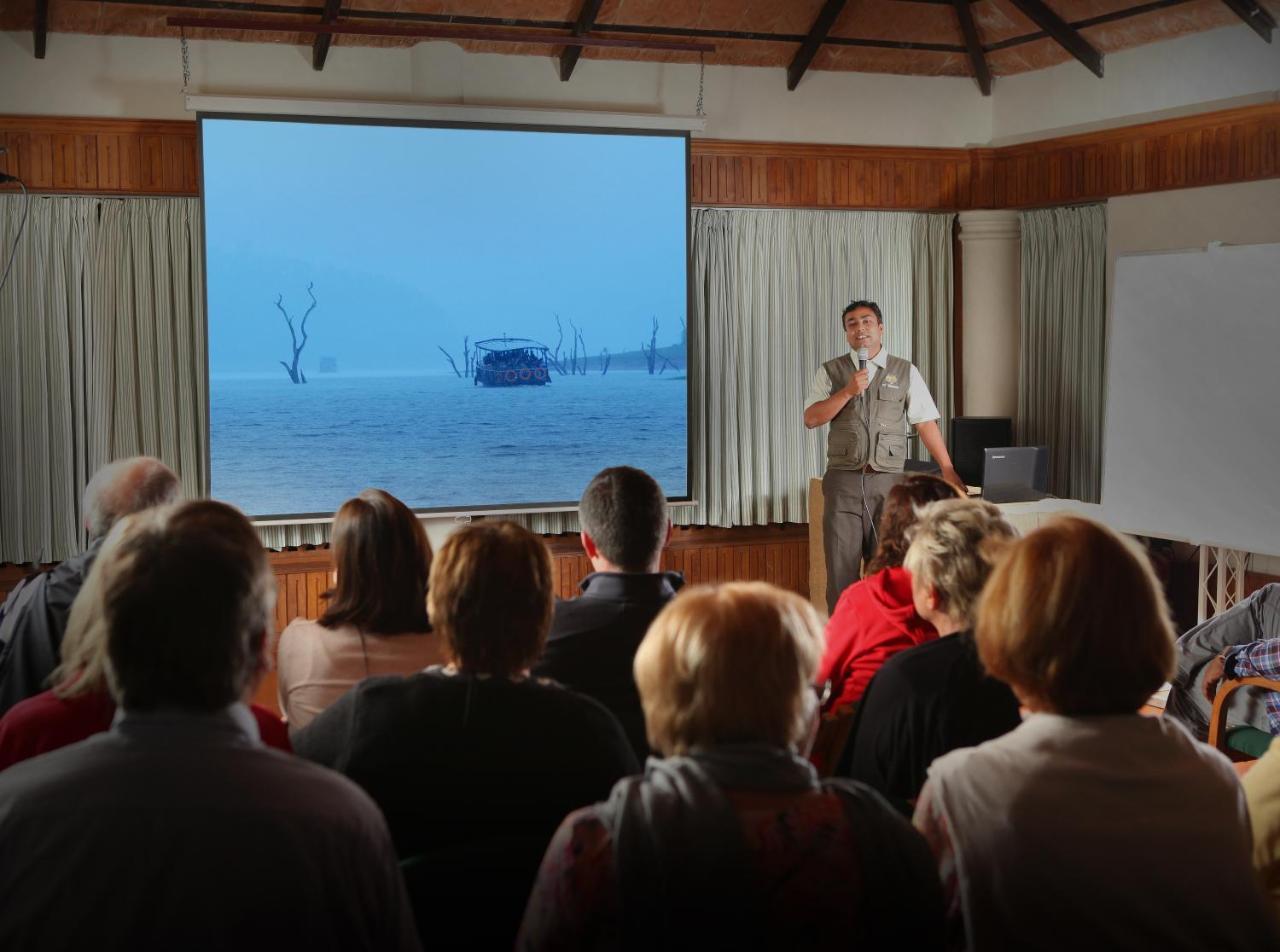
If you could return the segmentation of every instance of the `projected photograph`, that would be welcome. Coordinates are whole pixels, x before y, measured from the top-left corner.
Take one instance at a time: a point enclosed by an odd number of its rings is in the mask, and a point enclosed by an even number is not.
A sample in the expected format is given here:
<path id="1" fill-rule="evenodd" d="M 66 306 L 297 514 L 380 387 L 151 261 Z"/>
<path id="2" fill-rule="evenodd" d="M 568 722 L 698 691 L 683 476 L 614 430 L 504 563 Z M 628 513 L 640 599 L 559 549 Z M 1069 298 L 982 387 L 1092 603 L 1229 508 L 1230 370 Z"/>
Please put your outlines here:
<path id="1" fill-rule="evenodd" d="M 683 136 L 408 126 L 203 117 L 201 127 L 205 202 L 211 493 L 255 516 L 332 513 L 344 500 L 370 485 L 385 488 L 414 508 L 457 510 L 575 502 L 593 474 L 607 465 L 635 465 L 652 472 L 670 498 L 688 498 L 686 142 Z"/>

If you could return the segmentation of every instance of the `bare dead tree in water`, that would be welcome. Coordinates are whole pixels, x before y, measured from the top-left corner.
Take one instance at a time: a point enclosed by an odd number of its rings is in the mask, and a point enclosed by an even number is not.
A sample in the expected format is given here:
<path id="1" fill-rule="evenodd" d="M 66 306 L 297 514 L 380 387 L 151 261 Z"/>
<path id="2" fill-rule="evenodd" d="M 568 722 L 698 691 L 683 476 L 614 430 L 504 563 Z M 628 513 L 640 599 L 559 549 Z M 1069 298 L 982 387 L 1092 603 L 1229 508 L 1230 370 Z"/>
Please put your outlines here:
<path id="1" fill-rule="evenodd" d="M 658 372 L 660 374 L 670 367 L 674 370 L 680 370 L 679 366 L 665 355 L 658 355 L 662 361 L 662 365 Z"/>
<path id="2" fill-rule="evenodd" d="M 441 346 L 437 345 L 439 349 L 449 362 L 456 376 L 461 378 L 465 375 L 459 369 L 451 354 Z"/>
<path id="3" fill-rule="evenodd" d="M 561 355 L 561 350 L 563 343 L 563 328 L 560 316 L 555 314 L 558 333 L 558 338 L 555 348 L 547 353 L 547 358 L 552 367 L 562 376 L 568 374 L 565 368 Z"/>
<path id="4" fill-rule="evenodd" d="M 651 337 L 647 347 L 642 340 L 640 348 L 645 357 L 649 374 L 654 375 L 657 364 L 657 347 L 656 342 L 659 326 L 657 318 L 653 316 L 652 321 Z"/>
<path id="5" fill-rule="evenodd" d="M 576 337 L 575 346 L 575 354 L 579 352 L 579 347 L 581 355 L 580 362 L 577 366 L 577 372 L 581 375 L 587 375 L 588 352 L 585 344 L 585 340 L 580 329 L 575 326 L 574 329 Z"/>
<path id="6" fill-rule="evenodd" d="M 464 336 L 464 340 L 463 353 L 465 374 L 469 377 L 473 375 L 475 358 L 474 352 L 470 346 L 469 341 L 469 336 Z"/>
<path id="7" fill-rule="evenodd" d="M 294 384 L 305 384 L 307 381 L 304 373 L 299 366 L 300 355 L 308 340 L 306 325 L 308 317 L 317 306 L 317 301 L 313 292 L 314 283 L 310 283 L 307 288 L 307 292 L 311 299 L 311 303 L 302 317 L 296 330 L 293 319 L 288 313 L 282 303 L 283 297 L 282 293 L 278 295 L 275 305 L 281 312 L 291 335 L 292 349 L 292 365 L 282 360 L 280 362 Z M 297 339 L 300 332 L 301 342 Z"/>
<path id="8" fill-rule="evenodd" d="M 611 360 L 609 349 L 605 348 L 601 350 L 600 359 L 600 373 L 602 376 L 607 374 Z"/>

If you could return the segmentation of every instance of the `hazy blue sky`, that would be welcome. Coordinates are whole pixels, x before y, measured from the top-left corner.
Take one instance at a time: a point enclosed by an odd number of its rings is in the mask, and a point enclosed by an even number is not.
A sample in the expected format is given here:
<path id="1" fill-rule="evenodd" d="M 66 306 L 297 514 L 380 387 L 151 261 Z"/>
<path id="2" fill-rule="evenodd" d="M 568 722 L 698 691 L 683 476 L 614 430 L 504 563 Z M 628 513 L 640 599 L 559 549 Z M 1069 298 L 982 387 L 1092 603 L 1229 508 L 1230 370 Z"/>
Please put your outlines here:
<path id="1" fill-rule="evenodd" d="M 652 315 L 660 320 L 659 344 L 676 343 L 685 309 L 686 168 L 683 138 L 671 137 L 206 119 L 202 126 L 209 305 L 210 368 L 213 373 L 280 370 L 277 361 L 291 357 L 287 328 L 274 303 L 280 293 L 289 312 L 300 316 L 309 302 L 305 288 L 312 281 L 319 304 L 311 317 L 303 367 L 314 372 L 321 357 L 335 356 L 342 371 L 440 370 L 446 367 L 437 343 L 459 355 L 462 337 L 527 336 L 555 345 L 555 312 L 583 327 L 588 349 L 634 350 L 647 339 Z"/>

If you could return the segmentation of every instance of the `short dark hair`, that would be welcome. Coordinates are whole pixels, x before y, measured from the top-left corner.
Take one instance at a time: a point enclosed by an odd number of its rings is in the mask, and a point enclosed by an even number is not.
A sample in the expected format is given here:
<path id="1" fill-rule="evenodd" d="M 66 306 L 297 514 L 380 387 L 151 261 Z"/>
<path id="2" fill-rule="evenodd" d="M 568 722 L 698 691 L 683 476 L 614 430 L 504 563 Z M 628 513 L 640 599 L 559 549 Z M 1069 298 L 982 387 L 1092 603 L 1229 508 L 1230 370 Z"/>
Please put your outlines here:
<path id="1" fill-rule="evenodd" d="M 845 318 L 851 312 L 860 308 L 866 308 L 871 310 L 876 316 L 878 323 L 883 324 L 884 322 L 880 307 L 876 302 L 868 300 L 856 300 L 850 302 L 841 313 L 840 322 L 841 330 L 845 325 Z"/>
<path id="2" fill-rule="evenodd" d="M 429 631 L 425 599 L 432 552 L 421 522 L 403 502 L 381 489 L 368 489 L 344 503 L 335 516 L 332 539 L 332 552 L 337 575 L 335 587 L 325 595 L 329 602 L 318 623 L 329 629 L 349 624 L 362 632 L 389 635 Z"/>
<path id="3" fill-rule="evenodd" d="M 103 608 L 107 629 L 108 678 L 118 703 L 127 710 L 184 709 L 212 712 L 240 700 L 262 668 L 266 629 L 272 620 L 275 586 L 260 539 L 244 515 L 224 503 L 204 499 L 128 517 L 139 522 L 108 556 L 110 564 L 103 566 Z"/>
<path id="4" fill-rule="evenodd" d="M 906 478 L 892 487 L 886 497 L 878 527 L 878 545 L 864 572 L 868 576 L 887 568 L 894 568 L 902 566 L 909 543 L 906 532 L 915 524 L 920 509 L 934 502 L 965 497 L 955 486 L 929 474 L 916 474 Z"/>
<path id="5" fill-rule="evenodd" d="M 580 501 L 579 516 L 581 527 L 592 539 L 604 557 L 627 572 L 644 572 L 660 552 L 666 539 L 669 520 L 664 493 L 656 481 L 642 470 L 627 465 L 603 469 L 589 483 Z"/>
<path id="6" fill-rule="evenodd" d="M 551 557 L 544 543 L 532 532 L 512 522 L 472 524 L 452 533 L 435 556 L 431 569 L 428 603 L 433 626 L 445 641 L 452 659 L 463 671 L 501 677 L 510 676 L 530 667 L 540 657 L 550 625 L 553 603 Z"/>

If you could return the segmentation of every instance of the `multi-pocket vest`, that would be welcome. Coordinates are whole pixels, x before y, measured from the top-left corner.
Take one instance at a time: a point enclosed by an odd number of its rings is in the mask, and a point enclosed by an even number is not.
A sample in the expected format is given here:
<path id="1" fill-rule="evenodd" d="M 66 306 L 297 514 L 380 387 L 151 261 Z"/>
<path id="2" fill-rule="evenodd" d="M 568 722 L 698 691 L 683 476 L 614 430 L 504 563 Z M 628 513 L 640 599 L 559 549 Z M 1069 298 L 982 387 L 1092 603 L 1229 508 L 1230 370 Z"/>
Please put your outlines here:
<path id="1" fill-rule="evenodd" d="M 828 434 L 827 468 L 838 470 L 862 470 L 869 462 L 878 472 L 903 472 L 906 457 L 909 428 L 907 416 L 911 363 L 903 358 L 888 355 L 885 367 L 877 371 L 868 390 L 847 404 L 830 422 Z M 823 363 L 832 383 L 832 393 L 846 386 L 857 371 L 852 355 L 846 354 Z"/>

